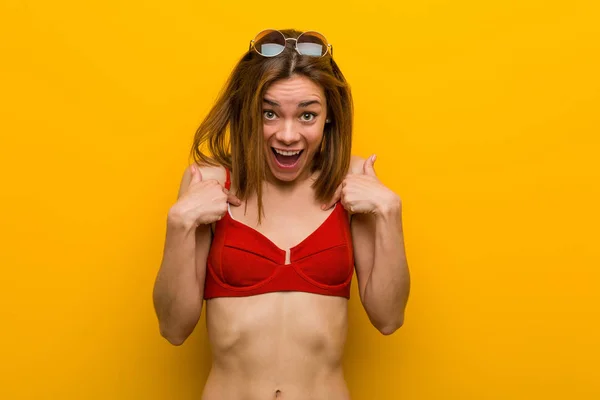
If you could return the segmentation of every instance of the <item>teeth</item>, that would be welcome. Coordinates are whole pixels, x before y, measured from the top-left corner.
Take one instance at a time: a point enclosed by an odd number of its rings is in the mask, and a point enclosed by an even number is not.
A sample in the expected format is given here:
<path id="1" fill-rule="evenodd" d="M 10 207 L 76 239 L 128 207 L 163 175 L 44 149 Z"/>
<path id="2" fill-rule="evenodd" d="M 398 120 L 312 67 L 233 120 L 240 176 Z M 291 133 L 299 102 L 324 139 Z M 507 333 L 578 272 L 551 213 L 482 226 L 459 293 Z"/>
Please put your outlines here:
<path id="1" fill-rule="evenodd" d="M 296 151 L 284 151 L 276 149 L 274 149 L 276 153 L 280 154 L 281 155 L 288 156 L 292 156 L 296 155 L 300 153 L 300 150 Z"/>

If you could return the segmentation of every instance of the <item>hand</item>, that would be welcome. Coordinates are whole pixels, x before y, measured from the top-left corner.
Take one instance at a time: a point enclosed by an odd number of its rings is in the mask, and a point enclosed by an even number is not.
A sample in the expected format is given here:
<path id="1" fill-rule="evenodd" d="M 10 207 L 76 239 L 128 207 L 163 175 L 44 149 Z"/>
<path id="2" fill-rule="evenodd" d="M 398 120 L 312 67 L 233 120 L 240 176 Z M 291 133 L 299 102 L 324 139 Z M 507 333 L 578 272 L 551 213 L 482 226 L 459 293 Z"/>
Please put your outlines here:
<path id="1" fill-rule="evenodd" d="M 401 202 L 399 197 L 382 183 L 377 177 L 374 168 L 374 163 L 377 156 L 373 155 L 363 163 L 363 172 L 358 174 L 351 173 L 346 176 L 336 191 L 331 201 L 323 206 L 323 209 L 327 209 L 334 205 L 337 201 L 341 201 L 342 206 L 351 214 L 381 214 L 401 207 Z"/>
<path id="2" fill-rule="evenodd" d="M 186 226 L 196 227 L 213 223 L 221 219 L 227 211 L 227 205 L 228 203 L 238 206 L 242 203 L 236 196 L 232 194 L 217 181 L 213 179 L 204 181 L 201 173 L 195 164 L 190 167 L 191 173 L 191 178 L 187 190 L 171 208 L 169 213 L 173 220 Z"/>

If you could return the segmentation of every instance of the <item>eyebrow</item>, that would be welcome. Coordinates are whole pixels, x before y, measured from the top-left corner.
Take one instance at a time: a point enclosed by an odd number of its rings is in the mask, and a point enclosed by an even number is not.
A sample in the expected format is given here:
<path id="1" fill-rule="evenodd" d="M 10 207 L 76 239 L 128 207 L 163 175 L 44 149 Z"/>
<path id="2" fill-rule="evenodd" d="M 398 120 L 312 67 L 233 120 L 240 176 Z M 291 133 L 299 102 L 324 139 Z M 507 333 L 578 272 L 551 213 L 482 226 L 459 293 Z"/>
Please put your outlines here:
<path id="1" fill-rule="evenodd" d="M 298 108 L 303 108 L 313 104 L 317 104 L 321 105 L 321 103 L 317 100 L 309 100 L 301 102 L 298 104 Z M 272 100 L 270 100 L 266 98 L 262 100 L 266 103 L 270 104 L 271 106 L 278 107 L 280 106 L 280 104 Z"/>

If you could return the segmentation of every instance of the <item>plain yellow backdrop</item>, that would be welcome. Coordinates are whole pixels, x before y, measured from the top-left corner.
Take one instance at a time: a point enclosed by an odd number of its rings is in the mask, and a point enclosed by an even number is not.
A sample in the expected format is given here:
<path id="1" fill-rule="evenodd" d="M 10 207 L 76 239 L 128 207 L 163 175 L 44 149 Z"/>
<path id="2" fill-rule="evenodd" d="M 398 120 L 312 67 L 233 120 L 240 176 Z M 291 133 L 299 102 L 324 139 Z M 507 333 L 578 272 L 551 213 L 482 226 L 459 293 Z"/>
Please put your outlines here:
<path id="1" fill-rule="evenodd" d="M 354 153 L 365 157 L 376 152 L 378 175 L 403 199 L 406 246 L 413 284 L 404 328 L 387 338 L 371 327 L 358 299 L 355 281 L 350 302 L 350 328 L 344 367 L 353 399 L 467 400 L 600 399 L 599 203 L 600 67 L 600 9 L 596 1 L 476 0 L 282 2 L 130 1 L 50 1 L 0 0 L 0 82 L 1 260 L 0 399 L 199 399 L 211 360 L 202 319 L 192 337 L 182 347 L 173 347 L 160 337 L 151 301 L 152 285 L 161 260 L 166 213 L 175 198 L 194 130 L 210 107 L 229 72 L 257 32 L 268 27 L 322 31 L 334 46 L 334 55 L 352 86 L 356 107 Z"/>

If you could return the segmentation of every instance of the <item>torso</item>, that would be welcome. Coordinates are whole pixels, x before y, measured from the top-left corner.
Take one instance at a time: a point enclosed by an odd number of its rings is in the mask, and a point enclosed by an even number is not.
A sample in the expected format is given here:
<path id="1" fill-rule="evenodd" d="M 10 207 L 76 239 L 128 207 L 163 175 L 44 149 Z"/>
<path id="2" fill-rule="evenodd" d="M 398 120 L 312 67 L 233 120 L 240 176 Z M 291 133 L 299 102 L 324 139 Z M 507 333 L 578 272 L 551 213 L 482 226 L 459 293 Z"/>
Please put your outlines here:
<path id="1" fill-rule="evenodd" d="M 206 312 L 208 335 L 212 350 L 213 366 L 204 390 L 202 400 L 260 400 L 270 399 L 291 400 L 310 399 L 348 400 L 349 396 L 342 372 L 342 360 L 347 328 L 347 299 L 343 297 L 292 291 L 267 293 L 244 297 L 219 297 L 206 300 Z M 249 198 L 245 215 L 245 204 L 230 209 L 232 218 L 259 232 L 280 249 L 287 250 L 301 242 L 310 235 L 329 217 L 333 210 L 321 210 L 319 202 L 305 200 L 312 198 L 312 190 L 309 182 L 292 193 L 283 194 L 267 190 L 263 195 L 264 214 L 259 226 L 255 198 Z M 225 180 L 225 173 L 223 168 L 218 178 L 222 184 Z M 290 263 L 288 250 L 285 264 Z M 231 192 L 235 193 L 235 182 Z"/>
<path id="2" fill-rule="evenodd" d="M 213 366 L 205 387 L 203 400 L 277 399 L 294 400 L 345 400 L 349 398 L 344 379 L 341 365 L 347 327 L 347 300 L 341 297 L 325 296 L 299 292 L 278 292 L 238 298 L 216 298 L 207 301 L 206 312 L 208 335 L 212 350 Z"/>

